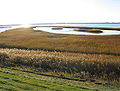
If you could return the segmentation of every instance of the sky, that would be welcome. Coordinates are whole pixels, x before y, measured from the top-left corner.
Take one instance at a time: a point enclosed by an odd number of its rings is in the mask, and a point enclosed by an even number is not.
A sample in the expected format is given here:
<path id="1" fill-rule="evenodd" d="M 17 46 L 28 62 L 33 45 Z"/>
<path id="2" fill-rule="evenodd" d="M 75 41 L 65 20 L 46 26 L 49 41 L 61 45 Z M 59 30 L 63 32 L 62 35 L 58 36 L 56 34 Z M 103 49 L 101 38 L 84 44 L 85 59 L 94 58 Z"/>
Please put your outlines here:
<path id="1" fill-rule="evenodd" d="M 70 22 L 108 22 L 120 22 L 120 0 L 0 0 L 0 24 L 21 24 L 40 23 L 49 23 Z"/>

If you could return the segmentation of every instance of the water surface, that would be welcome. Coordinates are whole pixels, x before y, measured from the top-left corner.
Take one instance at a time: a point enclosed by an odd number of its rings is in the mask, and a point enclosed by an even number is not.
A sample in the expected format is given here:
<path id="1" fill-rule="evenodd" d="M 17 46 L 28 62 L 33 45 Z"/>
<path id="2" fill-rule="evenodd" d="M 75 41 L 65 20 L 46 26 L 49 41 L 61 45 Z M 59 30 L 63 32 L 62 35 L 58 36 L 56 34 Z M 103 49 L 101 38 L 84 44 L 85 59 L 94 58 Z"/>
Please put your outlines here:
<path id="1" fill-rule="evenodd" d="M 74 31 L 73 32 L 74 28 L 64 28 L 61 30 L 54 30 L 50 29 L 53 27 L 37 27 L 33 29 L 35 30 L 39 30 L 51 33 L 62 34 L 68 34 L 83 35 L 120 35 L 120 31 L 112 30 L 103 30 L 102 29 L 103 33 L 92 33 L 84 32 Z M 44 24 L 30 25 L 22 25 L 14 26 L 10 26 L 7 28 L 0 28 L 0 32 L 3 32 L 7 30 L 12 29 L 24 27 L 37 26 L 75 26 L 79 27 L 77 26 L 82 27 L 105 27 L 116 28 L 120 28 L 120 24 L 80 24 L 76 23 L 78 24 L 72 23 L 74 24 Z M 4 27 L 3 25 L 2 27 Z"/>
<path id="2" fill-rule="evenodd" d="M 120 35 L 120 31 L 112 30 L 100 30 L 104 32 L 102 33 L 92 33 L 84 32 L 74 31 L 75 28 L 64 28 L 61 30 L 59 30 L 55 29 L 57 30 L 52 30 L 52 27 L 37 27 L 33 29 L 35 30 L 39 30 L 51 33 L 62 34 L 68 34 L 81 35 Z"/>
<path id="3" fill-rule="evenodd" d="M 73 23 L 69 24 L 65 23 L 67 24 L 40 24 L 36 25 L 36 26 L 40 25 L 38 26 L 70 26 L 83 27 L 105 27 L 116 28 L 120 28 L 120 24 L 97 24 L 99 23 L 93 24 L 81 24 L 75 23 L 77 24 Z"/>

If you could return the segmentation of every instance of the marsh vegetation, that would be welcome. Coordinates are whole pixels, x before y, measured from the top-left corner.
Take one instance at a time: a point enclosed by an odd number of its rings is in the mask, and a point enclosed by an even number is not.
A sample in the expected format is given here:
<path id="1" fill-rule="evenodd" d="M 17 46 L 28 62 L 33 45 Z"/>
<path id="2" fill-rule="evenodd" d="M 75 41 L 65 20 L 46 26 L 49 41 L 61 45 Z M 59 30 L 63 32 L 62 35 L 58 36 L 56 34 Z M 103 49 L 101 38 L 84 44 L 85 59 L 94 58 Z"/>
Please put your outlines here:
<path id="1" fill-rule="evenodd" d="M 104 82 L 105 81 L 114 83 L 115 82 L 119 83 L 120 79 L 120 36 L 91 36 L 75 35 L 55 34 L 49 33 L 41 31 L 37 32 L 30 27 L 31 28 L 23 28 L 15 29 L 7 31 L 0 33 L 0 66 L 3 67 L 17 68 L 19 69 L 26 70 L 26 69 L 30 71 L 49 75 L 55 77 L 55 76 L 59 77 L 63 79 L 67 79 L 71 80 L 87 82 L 92 82 L 95 84 L 103 84 Z M 98 83 L 97 80 L 103 81 L 103 83 Z"/>
<path id="2" fill-rule="evenodd" d="M 1 65 L 14 67 L 19 66 L 24 66 L 29 67 L 34 70 L 41 72 L 47 72 L 60 73 L 71 74 L 71 76 L 76 77 L 83 79 L 100 79 L 98 78 L 114 81 L 119 81 L 120 73 L 119 75 L 120 67 L 120 57 L 118 56 L 107 55 L 89 54 L 72 53 L 54 52 L 39 51 L 29 50 L 11 49 L 0 49 L 0 53 Z"/>
<path id="3" fill-rule="evenodd" d="M 98 54 L 115 55 L 120 55 L 120 37 L 119 35 L 107 36 L 96 36 L 72 35 L 58 34 L 54 34 L 40 31 L 38 32 L 34 32 L 37 31 L 32 29 L 32 28 L 18 28 L 20 29 L 16 29 L 3 32 L 5 33 L 0 33 L 0 47 L 3 48 L 13 48 L 30 49 L 37 49 L 49 51 L 67 52 L 77 53 L 94 54 Z"/>
<path id="4" fill-rule="evenodd" d="M 97 29 L 75 29 L 74 31 L 84 32 L 97 33 L 102 33 L 102 31 Z"/>

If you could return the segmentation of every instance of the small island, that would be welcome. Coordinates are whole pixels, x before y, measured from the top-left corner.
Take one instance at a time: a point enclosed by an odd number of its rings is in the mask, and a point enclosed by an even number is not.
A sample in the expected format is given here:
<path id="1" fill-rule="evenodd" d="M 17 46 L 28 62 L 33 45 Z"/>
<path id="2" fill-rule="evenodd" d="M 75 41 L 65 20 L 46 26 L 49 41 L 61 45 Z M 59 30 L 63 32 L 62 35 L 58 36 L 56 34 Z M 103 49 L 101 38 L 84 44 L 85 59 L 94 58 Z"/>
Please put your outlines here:
<path id="1" fill-rule="evenodd" d="M 99 29 L 74 29 L 74 31 L 84 32 L 95 33 L 101 33 L 104 32 Z"/>
<path id="2" fill-rule="evenodd" d="M 52 27 L 52 30 L 62 30 L 64 28 L 60 27 Z"/>

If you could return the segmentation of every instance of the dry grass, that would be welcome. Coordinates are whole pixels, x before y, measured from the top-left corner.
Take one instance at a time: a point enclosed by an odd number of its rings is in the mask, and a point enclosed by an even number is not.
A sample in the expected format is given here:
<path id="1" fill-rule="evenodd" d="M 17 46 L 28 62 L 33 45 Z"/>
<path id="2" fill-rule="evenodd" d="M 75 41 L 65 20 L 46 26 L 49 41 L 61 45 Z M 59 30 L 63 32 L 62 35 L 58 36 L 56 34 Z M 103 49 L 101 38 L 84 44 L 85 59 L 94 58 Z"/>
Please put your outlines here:
<path id="1" fill-rule="evenodd" d="M 120 55 L 120 36 L 86 36 L 70 35 L 52 34 L 45 32 L 41 32 L 43 31 L 36 32 L 31 28 L 22 28 L 20 29 L 16 29 L 9 31 L 3 32 L 5 33 L 0 33 L 0 47 L 3 48 L 21 48 L 28 49 L 26 48 L 33 49 L 38 49 L 52 51 L 61 51 L 82 53 L 91 54 L 101 54 L 116 55 Z"/>
<path id="2" fill-rule="evenodd" d="M 4 33 L 0 33 L 0 47 L 3 48 L 19 48 L 19 50 L 17 49 L 0 49 L 0 64 L 5 66 L 23 66 L 30 67 L 36 71 L 47 72 L 52 72 L 59 73 L 61 72 L 74 75 L 74 77 L 78 77 L 83 78 L 87 77 L 88 78 L 100 78 L 110 80 L 115 80 L 120 81 L 120 36 L 87 36 L 69 35 L 53 34 L 45 32 L 39 31 L 40 32 L 35 32 L 32 28 L 21 28 L 3 32 Z M 20 50 L 22 49 L 35 49 L 33 50 Z M 40 50 L 44 50 L 45 51 L 40 51 Z"/>
<path id="3" fill-rule="evenodd" d="M 105 80 L 114 80 L 119 81 L 120 79 L 120 56 L 104 55 L 89 54 L 71 53 L 53 52 L 39 51 L 29 50 L 11 49 L 0 49 L 0 64 L 6 66 L 24 66 L 29 67 L 35 70 L 35 71 L 46 72 L 52 72 L 59 73 L 63 72 L 65 74 L 69 74 L 73 75 L 73 76 L 78 78 L 78 77 L 82 78 L 82 79 L 87 77 L 88 79 L 95 78 L 101 78 Z"/>

